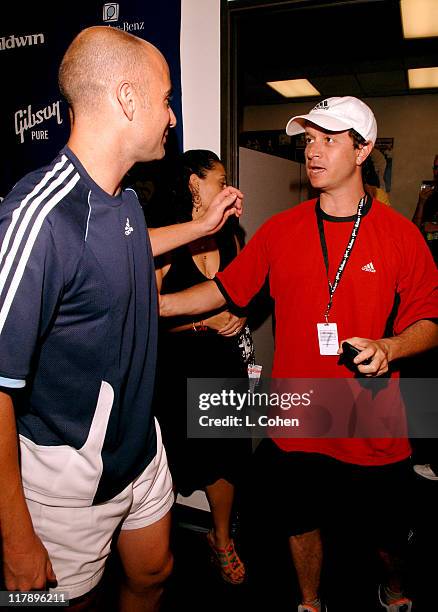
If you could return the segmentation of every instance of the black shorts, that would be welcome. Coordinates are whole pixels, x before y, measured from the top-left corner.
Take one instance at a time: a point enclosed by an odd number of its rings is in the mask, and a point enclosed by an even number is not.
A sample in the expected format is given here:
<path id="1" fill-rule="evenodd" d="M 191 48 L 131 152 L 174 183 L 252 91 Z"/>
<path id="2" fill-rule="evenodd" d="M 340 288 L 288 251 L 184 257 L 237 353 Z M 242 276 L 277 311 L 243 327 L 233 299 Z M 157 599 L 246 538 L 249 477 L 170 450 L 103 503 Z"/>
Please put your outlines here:
<path id="1" fill-rule="evenodd" d="M 412 521 L 411 508 L 413 473 L 410 459 L 383 466 L 362 466 L 343 462 L 322 454 L 299 452 L 285 452 L 269 439 L 264 439 L 255 452 L 252 476 L 253 499 L 257 512 L 258 520 L 263 522 L 264 527 L 288 536 L 301 534 L 320 528 L 351 530 L 355 533 L 359 532 L 372 539 L 378 549 L 390 551 L 397 550 L 405 545 Z"/>

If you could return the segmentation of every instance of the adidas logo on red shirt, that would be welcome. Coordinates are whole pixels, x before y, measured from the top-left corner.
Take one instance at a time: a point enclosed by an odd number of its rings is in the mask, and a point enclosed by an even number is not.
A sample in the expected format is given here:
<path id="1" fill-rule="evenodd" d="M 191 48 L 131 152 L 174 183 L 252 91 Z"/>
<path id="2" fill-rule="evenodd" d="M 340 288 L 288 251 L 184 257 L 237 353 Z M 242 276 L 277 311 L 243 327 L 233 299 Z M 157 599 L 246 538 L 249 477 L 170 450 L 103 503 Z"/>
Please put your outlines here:
<path id="1" fill-rule="evenodd" d="M 372 262 L 369 262 L 369 263 L 365 265 L 361 268 L 362 270 L 367 272 L 376 273 L 376 268 L 375 270 L 374 266 Z"/>

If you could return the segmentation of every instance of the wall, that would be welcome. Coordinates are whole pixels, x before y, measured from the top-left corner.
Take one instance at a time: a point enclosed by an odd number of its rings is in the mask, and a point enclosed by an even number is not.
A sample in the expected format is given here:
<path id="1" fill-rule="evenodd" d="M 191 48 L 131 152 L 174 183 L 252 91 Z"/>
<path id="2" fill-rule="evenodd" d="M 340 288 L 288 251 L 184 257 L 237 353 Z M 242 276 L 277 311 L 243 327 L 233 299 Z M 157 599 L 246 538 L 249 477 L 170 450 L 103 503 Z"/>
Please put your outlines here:
<path id="1" fill-rule="evenodd" d="M 385 98 L 381 97 L 364 99 L 374 111 L 378 125 L 378 135 L 382 137 L 394 137 L 391 201 L 393 206 L 408 218 L 412 217 L 417 201 L 419 186 L 422 180 L 432 178 L 432 164 L 434 155 L 438 152 L 438 123 L 437 119 L 438 95 L 430 94 L 426 95 L 398 96 Z M 307 103 L 249 107 L 245 108 L 243 131 L 284 129 L 288 119 L 293 115 L 308 112 L 313 104 Z"/>
<path id="2" fill-rule="evenodd" d="M 201 148 L 213 150 L 220 156 L 220 0 L 182 0 L 181 11 L 181 69 L 183 108 L 184 136 L 184 150 L 195 148 Z"/>
<path id="3" fill-rule="evenodd" d="M 134 34 L 155 44 L 163 53 L 168 61 L 174 89 L 173 109 L 180 123 L 175 135 L 180 143 L 182 139 L 180 65 L 180 0 L 163 0 L 146 2 L 142 0 L 124 0 L 119 3 L 105 3 L 98 0 L 89 0 L 85 2 L 70 2 L 64 11 L 54 11 L 51 2 L 27 2 L 24 7 L 19 3 L 9 3 L 7 15 L 3 14 L 0 29 L 1 76 L 4 87 L 1 101 L 0 130 L 3 154 L 0 165 L 0 195 L 4 196 L 23 175 L 36 168 L 50 163 L 67 141 L 70 129 L 67 104 L 63 100 L 58 88 L 57 79 L 58 67 L 68 45 L 75 35 L 85 27 L 98 25 L 115 27 Z"/>
<path id="4" fill-rule="evenodd" d="M 211 149 L 220 155 L 220 0 L 181 0 L 181 69 L 184 136 L 184 150 L 195 148 Z M 178 495 L 178 502 L 203 510 L 210 510 L 204 492 L 196 491 L 188 499 Z"/>
<path id="5" fill-rule="evenodd" d="M 250 239 L 258 228 L 272 215 L 290 208 L 292 203 L 299 201 L 300 185 L 300 164 L 264 153 L 244 148 L 239 148 L 239 173 L 240 187 L 245 194 L 245 202 L 246 212 L 242 219 L 241 224 L 246 234 L 246 242 Z M 270 314 L 261 324 L 257 323 L 257 329 L 253 332 L 256 354 L 256 363 L 263 366 L 263 377 L 269 377 L 272 369 L 274 343 L 272 317 Z M 270 310 L 271 305 L 265 301 L 261 305 L 263 317 L 266 309 Z"/>

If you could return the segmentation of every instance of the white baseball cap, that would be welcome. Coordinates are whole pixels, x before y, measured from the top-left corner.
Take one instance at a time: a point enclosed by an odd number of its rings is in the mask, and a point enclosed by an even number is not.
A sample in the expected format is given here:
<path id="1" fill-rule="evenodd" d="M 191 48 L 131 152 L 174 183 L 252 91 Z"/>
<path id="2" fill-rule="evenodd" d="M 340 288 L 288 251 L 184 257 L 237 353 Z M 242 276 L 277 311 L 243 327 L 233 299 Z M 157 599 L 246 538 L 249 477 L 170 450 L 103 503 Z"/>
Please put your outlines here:
<path id="1" fill-rule="evenodd" d="M 371 141 L 374 146 L 377 135 L 377 124 L 373 113 L 367 105 L 356 97 L 348 96 L 343 97 L 330 97 L 318 103 L 308 114 L 292 117 L 287 124 L 286 129 L 286 133 L 291 136 L 301 133 L 305 131 L 305 121 L 309 121 L 322 128 L 332 131 L 344 131 L 352 128 L 362 136 L 367 142 Z"/>

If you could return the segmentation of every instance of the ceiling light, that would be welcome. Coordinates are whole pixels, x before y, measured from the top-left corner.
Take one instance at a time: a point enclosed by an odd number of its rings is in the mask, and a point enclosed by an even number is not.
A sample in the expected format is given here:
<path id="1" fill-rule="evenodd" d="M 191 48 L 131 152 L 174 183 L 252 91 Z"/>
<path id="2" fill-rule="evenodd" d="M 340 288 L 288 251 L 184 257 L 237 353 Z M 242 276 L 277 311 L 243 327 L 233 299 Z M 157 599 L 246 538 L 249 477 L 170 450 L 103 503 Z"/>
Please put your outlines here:
<path id="1" fill-rule="evenodd" d="M 434 37 L 438 36 L 438 4 L 437 0 L 401 0 L 401 10 L 404 38 L 415 38 Z"/>
<path id="2" fill-rule="evenodd" d="M 320 92 L 306 79 L 296 79 L 292 80 L 267 82 L 268 85 L 283 96 L 287 98 L 291 98 L 315 96 L 321 96 Z"/>
<path id="3" fill-rule="evenodd" d="M 409 69 L 408 72 L 409 87 L 412 89 L 431 88 L 438 88 L 438 67 L 433 67 L 429 68 Z"/>

